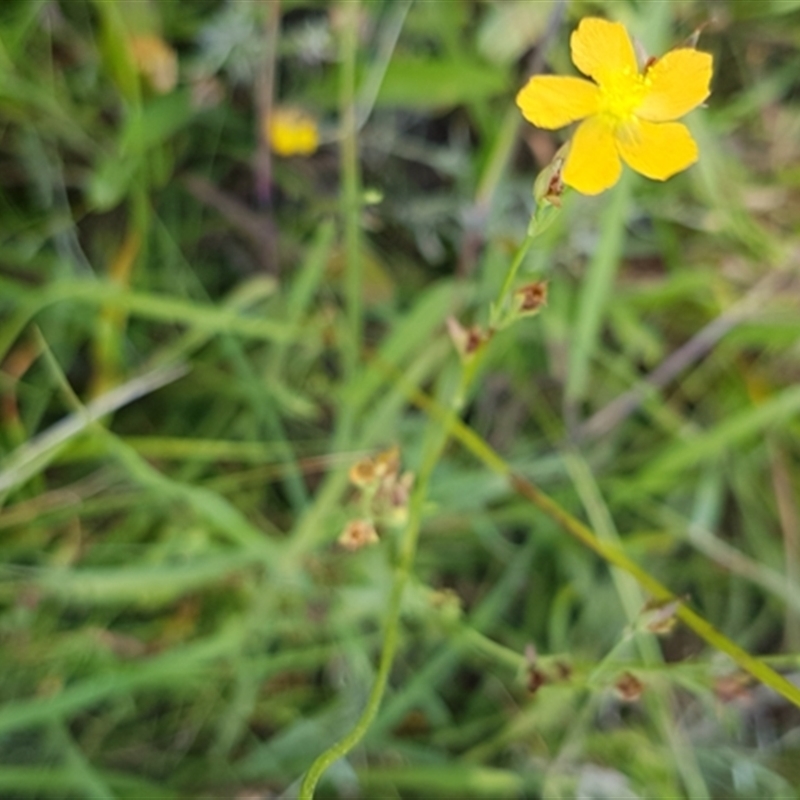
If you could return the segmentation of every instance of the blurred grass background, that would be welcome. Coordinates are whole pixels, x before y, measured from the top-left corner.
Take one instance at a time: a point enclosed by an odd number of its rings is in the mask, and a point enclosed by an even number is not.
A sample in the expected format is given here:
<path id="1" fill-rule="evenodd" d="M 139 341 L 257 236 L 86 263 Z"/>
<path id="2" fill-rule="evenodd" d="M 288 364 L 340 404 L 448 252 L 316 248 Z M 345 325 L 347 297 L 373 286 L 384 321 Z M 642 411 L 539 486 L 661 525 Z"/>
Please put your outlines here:
<path id="1" fill-rule="evenodd" d="M 688 122 L 702 150 L 699 164 L 663 185 L 631 175 L 597 199 L 573 195 L 523 264 L 524 280 L 548 280 L 549 302 L 543 313 L 495 337 L 464 414 L 464 421 L 519 472 L 639 563 L 741 646 L 796 681 L 800 673 L 800 386 L 800 4 L 795 0 L 631 1 L 484 0 L 191 2 L 6 0 L 0 10 L 0 793 L 10 798 L 291 798 L 313 759 L 353 727 L 373 683 L 402 527 L 380 526 L 381 544 L 349 554 L 335 543 L 346 523 L 362 514 L 347 471 L 358 460 L 397 445 L 405 470 L 418 471 L 428 440 L 443 426 L 408 401 L 409 385 L 442 397 L 459 367 L 444 321 L 482 322 L 531 217 L 533 180 L 563 139 L 523 124 L 512 98 L 532 69 L 570 74 L 569 33 L 584 15 L 622 20 L 651 53 L 662 53 L 703 25 L 699 47 L 715 55 L 713 96 Z M 647 597 L 453 441 L 430 476 L 416 561 L 403 601 L 399 646 L 383 705 L 362 743 L 325 773 L 319 797 L 792 798 L 800 781 L 800 712 L 680 626 L 656 639 L 637 622 Z M 263 122 L 281 106 L 300 107 L 319 120 L 320 147 L 308 157 L 270 154 Z"/>

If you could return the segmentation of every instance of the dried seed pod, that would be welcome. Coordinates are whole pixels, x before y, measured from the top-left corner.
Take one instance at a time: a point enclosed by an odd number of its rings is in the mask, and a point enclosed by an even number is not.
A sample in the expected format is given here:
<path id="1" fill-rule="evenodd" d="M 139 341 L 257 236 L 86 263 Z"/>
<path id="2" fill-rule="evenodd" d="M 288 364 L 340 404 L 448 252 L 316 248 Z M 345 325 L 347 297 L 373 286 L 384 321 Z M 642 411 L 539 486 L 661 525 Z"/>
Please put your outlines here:
<path id="1" fill-rule="evenodd" d="M 344 530 L 337 540 L 339 545 L 345 549 L 352 552 L 367 546 L 375 544 L 379 542 L 379 538 L 374 525 L 371 520 L 361 519 L 357 519 L 347 523 Z"/>

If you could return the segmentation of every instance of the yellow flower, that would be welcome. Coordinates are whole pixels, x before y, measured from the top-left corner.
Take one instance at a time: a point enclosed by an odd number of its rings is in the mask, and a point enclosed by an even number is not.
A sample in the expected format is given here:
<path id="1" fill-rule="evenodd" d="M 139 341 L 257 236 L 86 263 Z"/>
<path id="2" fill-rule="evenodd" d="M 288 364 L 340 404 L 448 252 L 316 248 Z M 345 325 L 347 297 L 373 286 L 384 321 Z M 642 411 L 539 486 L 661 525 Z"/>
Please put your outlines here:
<path id="1" fill-rule="evenodd" d="M 658 60 L 651 60 L 640 73 L 632 43 L 623 25 L 596 18 L 585 18 L 571 37 L 571 57 L 578 69 L 594 81 L 575 77 L 533 76 L 518 94 L 516 101 L 526 119 L 538 127 L 553 129 L 581 120 L 569 148 L 561 177 L 564 183 L 587 195 L 598 194 L 616 183 L 621 173 L 620 158 L 633 169 L 649 178 L 663 181 L 693 164 L 698 158 L 697 146 L 686 127 L 675 121 L 699 105 L 708 97 L 712 68 L 712 55 L 689 48 L 674 49 Z"/>
<path id="2" fill-rule="evenodd" d="M 277 155 L 286 157 L 296 155 L 309 155 L 315 152 L 319 144 L 319 134 L 315 120 L 309 115 L 299 109 L 290 107 L 274 107 L 271 112 L 264 126 L 264 133 L 271 148 Z"/>

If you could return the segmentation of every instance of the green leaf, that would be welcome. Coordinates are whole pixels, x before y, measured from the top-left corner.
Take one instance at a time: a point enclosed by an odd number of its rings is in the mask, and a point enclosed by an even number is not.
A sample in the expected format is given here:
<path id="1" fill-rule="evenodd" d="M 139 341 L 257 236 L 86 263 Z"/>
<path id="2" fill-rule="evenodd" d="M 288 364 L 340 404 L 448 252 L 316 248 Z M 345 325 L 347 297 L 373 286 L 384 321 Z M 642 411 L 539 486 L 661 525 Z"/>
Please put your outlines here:
<path id="1" fill-rule="evenodd" d="M 190 94 L 188 90 L 153 97 L 139 110 L 131 113 L 122 132 L 119 143 L 120 150 L 124 153 L 142 153 L 151 148 L 167 141 L 178 131 L 187 125 L 194 115 L 191 105 Z"/>
<path id="2" fill-rule="evenodd" d="M 416 108 L 446 108 L 495 96 L 508 91 L 511 85 L 506 70 L 474 61 L 458 60 L 423 59 L 398 55 L 390 63 L 378 96 L 378 104 L 385 106 L 408 106 Z"/>
<path id="3" fill-rule="evenodd" d="M 544 33 L 553 5 L 552 0 L 542 0 L 532 3 L 527 0 L 513 0 L 513 2 L 503 2 L 492 6 L 483 21 L 478 32 L 477 43 L 479 53 L 491 63 L 506 65 L 513 63 L 529 49 L 535 45 Z"/>

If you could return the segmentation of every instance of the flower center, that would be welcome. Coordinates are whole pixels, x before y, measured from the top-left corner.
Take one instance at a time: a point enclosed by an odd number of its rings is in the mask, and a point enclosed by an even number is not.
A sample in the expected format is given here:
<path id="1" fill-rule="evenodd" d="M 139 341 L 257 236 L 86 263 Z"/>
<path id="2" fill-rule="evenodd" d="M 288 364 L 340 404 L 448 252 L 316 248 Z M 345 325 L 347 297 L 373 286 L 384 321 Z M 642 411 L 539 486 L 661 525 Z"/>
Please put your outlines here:
<path id="1" fill-rule="evenodd" d="M 600 85 L 600 114 L 606 117 L 611 124 L 617 126 L 631 121 L 635 111 L 641 103 L 646 94 L 648 86 L 648 78 L 629 68 L 608 76 Z"/>

